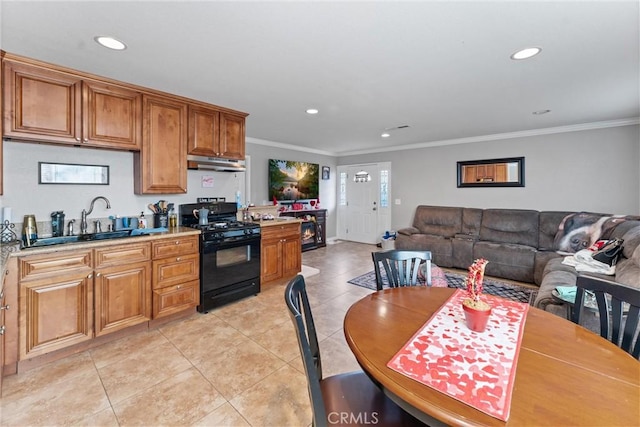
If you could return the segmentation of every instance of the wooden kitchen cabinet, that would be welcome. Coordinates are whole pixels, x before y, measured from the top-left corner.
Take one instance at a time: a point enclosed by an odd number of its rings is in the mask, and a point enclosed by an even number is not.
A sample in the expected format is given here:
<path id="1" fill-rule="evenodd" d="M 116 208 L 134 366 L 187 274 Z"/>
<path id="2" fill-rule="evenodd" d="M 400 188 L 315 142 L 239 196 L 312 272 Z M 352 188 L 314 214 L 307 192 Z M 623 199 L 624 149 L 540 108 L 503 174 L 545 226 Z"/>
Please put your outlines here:
<path id="1" fill-rule="evenodd" d="M 151 243 L 142 243 L 101 248 L 19 257 L 20 317 L 19 322 L 20 338 L 20 361 L 86 341 L 113 332 L 148 321 L 151 317 Z"/>
<path id="2" fill-rule="evenodd" d="M 211 108 L 201 106 L 189 105 L 188 154 L 193 155 L 241 160 L 245 160 L 245 117 L 224 112 Z"/>
<path id="3" fill-rule="evenodd" d="M 126 245 L 101 249 L 95 249 L 95 281 L 94 285 L 95 305 L 95 337 L 99 336 L 149 321 L 151 317 L 151 251 L 149 242 L 144 244 Z"/>
<path id="4" fill-rule="evenodd" d="M 187 193 L 187 103 L 167 97 L 143 95 L 143 140 L 141 151 L 134 153 L 134 189 L 136 194 L 164 194 Z"/>
<path id="5" fill-rule="evenodd" d="M 299 221 L 295 223 L 271 225 L 266 227 L 262 227 L 261 234 L 261 285 L 280 280 L 287 280 L 293 277 L 301 271 L 301 234 Z"/>
<path id="6" fill-rule="evenodd" d="M 199 268 L 200 261 L 199 254 L 199 242 L 197 236 L 187 236 L 189 237 L 161 239 L 152 243 L 153 263 L 153 318 L 155 319 L 195 307 L 199 304 L 200 297 Z"/>
<path id="7" fill-rule="evenodd" d="M 4 71 L 3 128 L 3 136 L 12 139 L 77 145 L 124 150 L 139 150 L 141 143 L 142 96 L 140 92 L 112 84 L 84 79 L 80 76 L 53 68 L 5 60 L 3 64 Z"/>
<path id="8" fill-rule="evenodd" d="M 92 254 L 90 250 L 22 257 L 19 261 L 19 299 L 20 303 L 19 313 L 19 356 L 20 360 L 33 357 L 89 340 L 93 338 L 93 285 Z"/>

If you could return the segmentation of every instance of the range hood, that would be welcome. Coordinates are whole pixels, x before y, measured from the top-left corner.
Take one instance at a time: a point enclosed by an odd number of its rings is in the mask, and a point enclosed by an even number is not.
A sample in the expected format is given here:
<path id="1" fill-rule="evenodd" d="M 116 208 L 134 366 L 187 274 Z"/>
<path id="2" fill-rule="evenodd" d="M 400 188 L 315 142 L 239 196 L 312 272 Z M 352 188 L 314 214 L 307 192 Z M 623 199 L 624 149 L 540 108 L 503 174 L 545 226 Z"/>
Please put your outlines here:
<path id="1" fill-rule="evenodd" d="M 187 155 L 188 169 L 210 170 L 228 172 L 242 172 L 246 171 L 245 160 L 234 160 L 203 156 Z"/>

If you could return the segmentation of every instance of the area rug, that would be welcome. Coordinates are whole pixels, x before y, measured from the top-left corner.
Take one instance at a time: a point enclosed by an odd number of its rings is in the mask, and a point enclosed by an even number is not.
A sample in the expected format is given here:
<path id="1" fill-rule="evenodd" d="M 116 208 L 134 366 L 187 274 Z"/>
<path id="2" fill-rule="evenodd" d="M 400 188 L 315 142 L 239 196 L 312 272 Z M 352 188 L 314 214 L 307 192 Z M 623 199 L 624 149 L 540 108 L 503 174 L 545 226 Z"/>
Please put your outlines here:
<path id="1" fill-rule="evenodd" d="M 319 274 L 320 270 L 316 268 L 304 265 L 302 265 L 301 273 L 305 279 L 315 275 Z M 374 289 L 375 287 L 375 276 L 374 278 Z"/>
<path id="2" fill-rule="evenodd" d="M 485 278 L 483 284 L 485 293 L 509 299 L 514 301 L 528 303 L 533 306 L 537 293 L 537 290 L 530 288 L 490 279 Z M 375 271 L 371 271 L 348 281 L 348 283 L 374 290 L 376 289 Z M 449 272 L 445 272 L 445 276 L 447 280 L 448 287 L 453 288 L 465 288 L 464 281 L 466 274 L 460 274 Z"/>

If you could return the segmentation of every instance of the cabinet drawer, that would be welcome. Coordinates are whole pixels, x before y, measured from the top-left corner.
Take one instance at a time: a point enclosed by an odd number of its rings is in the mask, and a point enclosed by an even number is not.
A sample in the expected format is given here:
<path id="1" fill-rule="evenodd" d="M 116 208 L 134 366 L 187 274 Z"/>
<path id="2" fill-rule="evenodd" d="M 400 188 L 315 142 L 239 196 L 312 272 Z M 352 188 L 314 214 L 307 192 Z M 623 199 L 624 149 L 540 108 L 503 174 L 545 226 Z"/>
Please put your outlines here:
<path id="1" fill-rule="evenodd" d="M 107 248 L 95 249 L 95 267 L 98 268 L 109 266 L 120 265 L 148 261 L 151 259 L 150 254 L 151 252 L 149 243 L 144 243 L 142 244 L 131 244 L 124 246 L 113 247 Z"/>
<path id="2" fill-rule="evenodd" d="M 199 254 L 189 255 L 169 258 L 153 261 L 153 289 L 158 289 L 199 279 Z"/>
<path id="3" fill-rule="evenodd" d="M 172 239 L 166 239 L 158 241 L 153 241 L 152 246 L 153 259 L 168 257 L 174 257 L 180 255 L 196 254 L 199 253 L 199 247 L 198 236 L 191 236 Z"/>
<path id="4" fill-rule="evenodd" d="M 89 274 L 92 269 L 92 251 L 86 250 L 87 251 L 65 252 L 54 254 L 46 254 L 23 257 L 19 258 L 19 278 L 21 281 L 34 280 L 47 277 L 54 275 L 62 275 L 70 272 L 84 274 Z"/>
<path id="5" fill-rule="evenodd" d="M 294 223 L 292 224 L 279 225 L 275 226 L 263 227 L 261 230 L 261 237 L 263 240 L 274 239 L 281 239 L 286 238 L 292 236 L 300 236 L 300 223 Z"/>
<path id="6" fill-rule="evenodd" d="M 188 308 L 197 306 L 199 303 L 199 281 L 195 280 L 187 283 L 176 285 L 154 290 L 153 301 L 153 319 L 165 316 L 184 310 Z"/>

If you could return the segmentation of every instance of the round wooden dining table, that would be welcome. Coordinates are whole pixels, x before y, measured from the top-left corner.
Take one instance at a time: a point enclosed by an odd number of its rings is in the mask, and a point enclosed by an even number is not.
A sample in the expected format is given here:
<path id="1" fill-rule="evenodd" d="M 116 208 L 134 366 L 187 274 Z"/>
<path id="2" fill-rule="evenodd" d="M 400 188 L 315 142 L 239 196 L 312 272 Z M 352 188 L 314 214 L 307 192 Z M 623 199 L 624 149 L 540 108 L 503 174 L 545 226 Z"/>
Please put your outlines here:
<path id="1" fill-rule="evenodd" d="M 468 426 L 478 425 L 601 426 L 638 426 L 640 422 L 640 362 L 607 340 L 584 328 L 555 315 L 532 307 L 527 314 L 517 362 L 509 417 L 506 422 L 493 417 L 447 395 L 389 368 L 387 364 L 396 354 L 452 295 L 455 289 L 425 287 L 421 286 L 387 289 L 368 295 L 351 306 L 344 320 L 344 330 L 347 342 L 361 367 L 384 392 L 399 405 L 426 423 Z"/>

